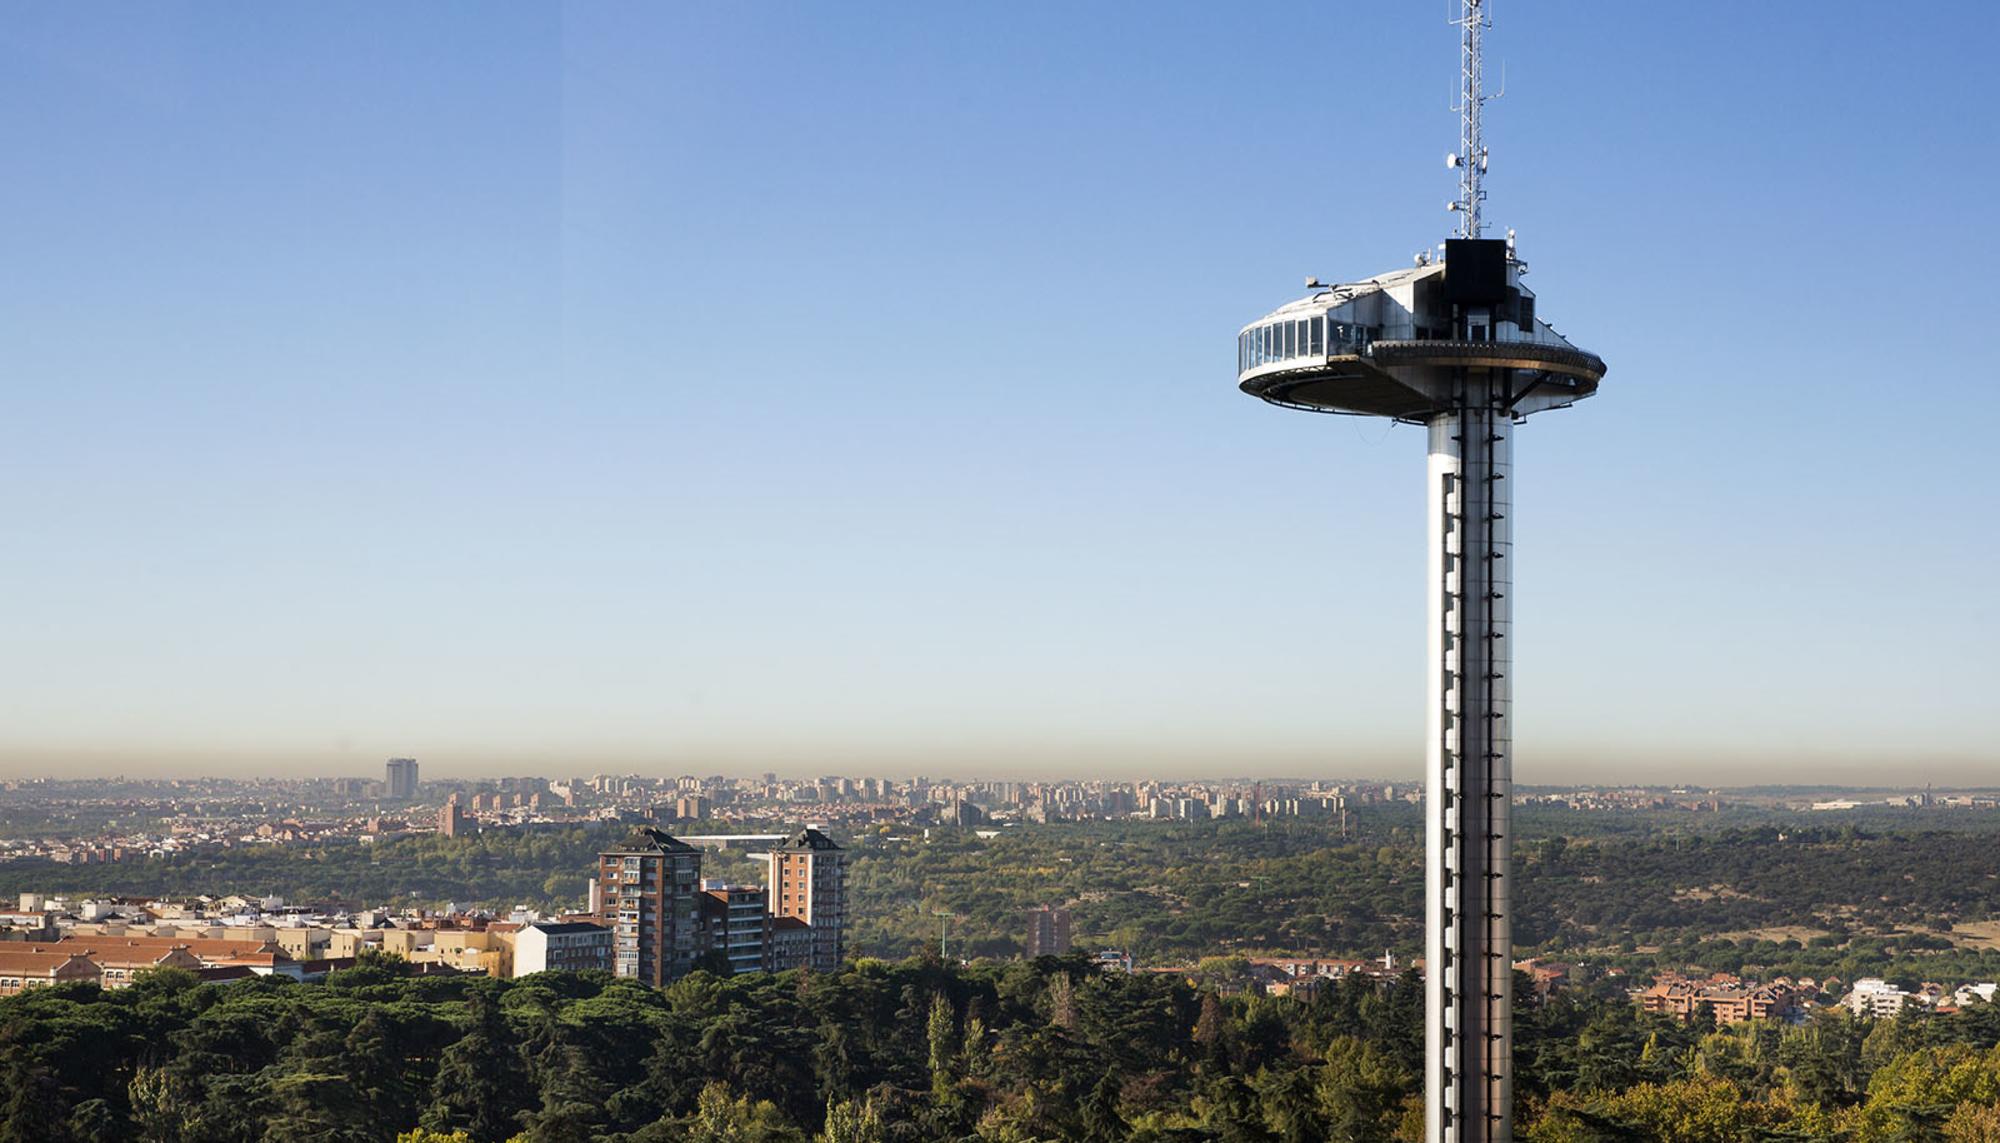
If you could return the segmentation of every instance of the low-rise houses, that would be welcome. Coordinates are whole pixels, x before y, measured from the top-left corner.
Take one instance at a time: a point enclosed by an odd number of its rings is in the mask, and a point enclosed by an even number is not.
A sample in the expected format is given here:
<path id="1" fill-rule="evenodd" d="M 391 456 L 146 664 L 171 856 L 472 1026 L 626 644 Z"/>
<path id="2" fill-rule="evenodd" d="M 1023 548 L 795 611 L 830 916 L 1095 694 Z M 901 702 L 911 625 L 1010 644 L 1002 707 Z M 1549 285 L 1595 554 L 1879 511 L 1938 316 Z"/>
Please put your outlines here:
<path id="1" fill-rule="evenodd" d="M 1880 978 L 1864 978 L 1856 981 L 1853 988 L 1840 1003 L 1856 1015 L 1882 1018 L 1893 1017 L 1913 1008 L 1929 1010 L 1952 1007 L 1957 995 L 1940 984 L 1926 982 L 1913 990 L 1907 990 Z M 1990 997 L 1996 985 L 1966 985 L 1958 991 L 1976 999 L 1982 986 Z"/>
<path id="2" fill-rule="evenodd" d="M 102 978 L 102 968 L 88 958 L 73 951 L 57 951 L 39 946 L 25 946 L 18 948 L 0 948 L 0 996 L 13 995 L 30 988 L 73 982 L 99 983 Z"/>
<path id="3" fill-rule="evenodd" d="M 152 967 L 183 967 L 215 980 L 276 973 L 307 980 L 353 964 L 364 953 L 388 953 L 401 957 L 420 972 L 474 972 L 503 977 L 517 975 L 513 952 L 517 933 L 527 926 L 542 923 L 571 927 L 552 959 L 585 967 L 610 967 L 572 953 L 567 946 L 590 941 L 575 934 L 597 927 L 588 917 L 545 918 L 535 913 L 504 921 L 482 914 L 436 915 L 421 911 L 395 915 L 379 910 L 352 913 L 287 906 L 276 898 L 223 897 L 177 900 L 101 897 L 75 900 L 24 893 L 19 911 L 0 914 L 0 951 L 79 951 L 97 968 L 91 978 L 106 987 L 122 987 L 140 970 Z"/>
<path id="4" fill-rule="evenodd" d="M 1840 993 L 1841 981 L 1785 978 L 1761 984 L 1721 972 L 1700 980 L 1669 972 L 1658 977 L 1651 986 L 1632 994 L 1645 1010 L 1689 1022 L 1710 1011 L 1719 1025 L 1757 1019 L 1801 1020 L 1815 1004 Z M 1971 983 L 1952 988 L 1930 981 L 1909 990 L 1881 978 L 1864 978 L 1854 982 L 1837 1003 L 1858 1017 L 1889 1019 L 1911 1011 L 1948 1012 L 1974 1004 L 1992 1002 L 2000 990 L 2000 982 Z"/>
<path id="5" fill-rule="evenodd" d="M 2000 982 L 1982 982 L 1963 985 L 1954 991 L 1952 998 L 1954 1006 L 1961 1008 L 1980 1003 L 1994 1003 L 1996 993 L 2000 993 Z"/>
<path id="6" fill-rule="evenodd" d="M 1694 980 L 1675 974 L 1664 974 L 1651 986 L 1639 992 L 1637 998 L 1643 1009 L 1689 1023 L 1708 1011 L 1719 1025 L 1750 1020 L 1789 1019 L 1800 1006 L 1801 994 L 1791 981 L 1780 981 L 1764 984 L 1746 981 L 1730 974 L 1717 974 L 1705 980 Z"/>

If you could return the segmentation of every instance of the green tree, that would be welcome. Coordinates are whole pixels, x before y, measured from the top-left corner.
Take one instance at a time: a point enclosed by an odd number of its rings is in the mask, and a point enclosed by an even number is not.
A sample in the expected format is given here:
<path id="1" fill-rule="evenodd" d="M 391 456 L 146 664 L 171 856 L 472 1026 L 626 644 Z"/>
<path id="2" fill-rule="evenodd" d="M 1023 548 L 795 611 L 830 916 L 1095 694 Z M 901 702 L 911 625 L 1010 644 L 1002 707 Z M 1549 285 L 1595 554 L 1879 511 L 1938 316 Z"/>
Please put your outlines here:
<path id="1" fill-rule="evenodd" d="M 949 1084 L 960 1050 L 957 1018 L 950 1000 L 941 992 L 933 996 L 927 1020 L 928 1061 L 934 1087 L 941 1089 Z"/>
<path id="2" fill-rule="evenodd" d="M 1362 1143 L 1390 1139 L 1397 1128 L 1405 1095 L 1413 1088 L 1413 1076 L 1402 1070 L 1386 1051 L 1369 1041 L 1353 1036 L 1342 1036 L 1328 1045 L 1315 1090 L 1319 1116 L 1326 1125 L 1328 1139 Z"/>
<path id="3" fill-rule="evenodd" d="M 523 1062 L 498 1005 L 485 990 L 476 990 L 468 995 L 469 1028 L 443 1053 L 431 1091 L 431 1103 L 422 1116 L 422 1126 L 437 1132 L 464 1131 L 478 1143 L 492 1143 L 509 1138 L 519 1125 L 519 1113 L 526 1110 L 527 1079 Z"/>

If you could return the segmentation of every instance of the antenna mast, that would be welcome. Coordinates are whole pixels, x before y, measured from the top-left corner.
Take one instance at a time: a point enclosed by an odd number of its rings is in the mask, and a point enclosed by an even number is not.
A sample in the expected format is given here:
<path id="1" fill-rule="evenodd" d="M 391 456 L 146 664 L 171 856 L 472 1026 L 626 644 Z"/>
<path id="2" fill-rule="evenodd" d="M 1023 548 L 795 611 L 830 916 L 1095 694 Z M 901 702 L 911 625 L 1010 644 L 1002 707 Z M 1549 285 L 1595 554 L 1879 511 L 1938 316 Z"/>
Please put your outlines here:
<path id="1" fill-rule="evenodd" d="M 1482 0 L 1463 0 L 1463 15 L 1455 22 L 1462 30 L 1462 76 L 1457 109 L 1461 116 L 1461 140 L 1458 152 L 1451 157 L 1451 165 L 1460 170 L 1460 196 L 1450 206 L 1460 216 L 1458 237 L 1476 239 L 1482 236 L 1483 175 L 1487 165 L 1487 154 L 1482 135 L 1482 107 L 1488 98 L 1483 89 L 1482 32 L 1491 23 Z"/>

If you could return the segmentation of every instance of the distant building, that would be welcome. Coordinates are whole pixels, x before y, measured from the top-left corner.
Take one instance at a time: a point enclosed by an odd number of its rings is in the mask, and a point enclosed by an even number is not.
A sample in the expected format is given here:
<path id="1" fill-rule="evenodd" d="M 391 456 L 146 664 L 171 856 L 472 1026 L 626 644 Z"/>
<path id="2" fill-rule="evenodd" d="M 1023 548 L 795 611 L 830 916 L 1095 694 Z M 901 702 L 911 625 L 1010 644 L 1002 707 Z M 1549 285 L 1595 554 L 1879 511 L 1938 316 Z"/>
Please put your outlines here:
<path id="1" fill-rule="evenodd" d="M 1069 910 L 1058 908 L 1044 907 L 1030 911 L 1027 916 L 1028 920 L 1026 945 L 1028 958 L 1067 954 L 1071 949 L 1071 922 Z"/>
<path id="2" fill-rule="evenodd" d="M 620 847 L 600 853 L 597 879 L 602 910 L 613 931 L 614 971 L 618 976 L 638 979 L 659 987 L 689 972 L 699 952 L 697 903 L 702 851 L 657 829 L 642 829 Z"/>
<path id="3" fill-rule="evenodd" d="M 1693 1021 L 1705 1008 L 1719 1025 L 1757 1019 L 1782 1019 L 1791 1015 L 1798 1003 L 1798 995 L 1789 985 L 1780 983 L 1758 985 L 1727 976 L 1720 976 L 1704 981 L 1697 981 L 1670 974 L 1661 977 L 1650 987 L 1640 992 L 1637 997 L 1645 1011 L 1668 1015 L 1684 1022 Z"/>
<path id="4" fill-rule="evenodd" d="M 457 794 L 453 794 L 439 812 L 439 821 L 438 832 L 444 836 L 454 838 L 460 836 L 468 831 L 473 821 L 459 804 Z"/>
<path id="5" fill-rule="evenodd" d="M 1978 1003 L 1991 1003 L 1995 1001 L 1996 992 L 2000 992 L 2000 983 L 1992 982 L 1979 982 L 1960 986 L 1953 994 L 1952 1001 L 1958 1007 L 1964 1007 Z"/>
<path id="6" fill-rule="evenodd" d="M 410 758 L 391 758 L 386 762 L 385 787 L 386 798 L 390 800 L 409 800 L 416 796 L 418 785 L 418 762 Z"/>
<path id="7" fill-rule="evenodd" d="M 1533 983 L 1534 996 L 1544 1002 L 1550 995 L 1567 987 L 1580 973 L 1578 966 L 1567 963 L 1542 961 L 1536 958 L 1514 962 L 1515 971 L 1528 973 Z"/>
<path id="8" fill-rule="evenodd" d="M 26 989 L 70 982 L 101 982 L 102 967 L 83 954 L 65 950 L 35 947 L 0 951 L 0 996 L 14 995 Z"/>
<path id="9" fill-rule="evenodd" d="M 796 918 L 811 927 L 813 944 L 810 967 L 816 971 L 836 971 L 845 956 L 845 878 L 847 853 L 820 830 L 806 827 L 770 852 L 768 887 L 772 915 Z"/>
<path id="10" fill-rule="evenodd" d="M 135 974 L 149 968 L 179 967 L 191 970 L 223 966 L 242 967 L 257 975 L 297 975 L 297 962 L 274 939 L 236 940 L 89 933 L 65 935 L 52 946 L 30 946 L 53 952 L 78 954 L 94 963 L 100 971 L 100 984 L 107 989 L 128 986 Z"/>
<path id="11" fill-rule="evenodd" d="M 1866 978 L 1855 981 L 1854 987 L 1840 1003 L 1858 1016 L 1893 1017 L 1899 1014 L 1906 1005 L 1917 1002 L 1917 996 L 1879 978 Z"/>
<path id="12" fill-rule="evenodd" d="M 513 936 L 513 975 L 521 976 L 544 971 L 614 970 L 615 961 L 612 929 L 590 922 L 536 922 L 522 926 Z"/>

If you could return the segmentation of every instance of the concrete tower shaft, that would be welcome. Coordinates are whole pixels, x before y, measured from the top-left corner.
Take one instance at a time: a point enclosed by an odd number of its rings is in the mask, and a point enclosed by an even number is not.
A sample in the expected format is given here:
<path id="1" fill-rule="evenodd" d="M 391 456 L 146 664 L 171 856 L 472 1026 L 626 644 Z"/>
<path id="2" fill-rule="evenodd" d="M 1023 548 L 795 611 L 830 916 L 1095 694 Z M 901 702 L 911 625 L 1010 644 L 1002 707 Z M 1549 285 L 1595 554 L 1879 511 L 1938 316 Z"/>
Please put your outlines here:
<path id="1" fill-rule="evenodd" d="M 1511 782 L 1509 661 L 1511 532 L 1509 486 L 1512 416 L 1505 404 L 1510 386 L 1496 381 L 1494 369 L 1457 370 L 1457 407 L 1428 421 L 1430 662 L 1427 780 L 1426 1075 L 1428 1138 L 1439 1143 L 1490 1143 L 1511 1138 Z"/>

